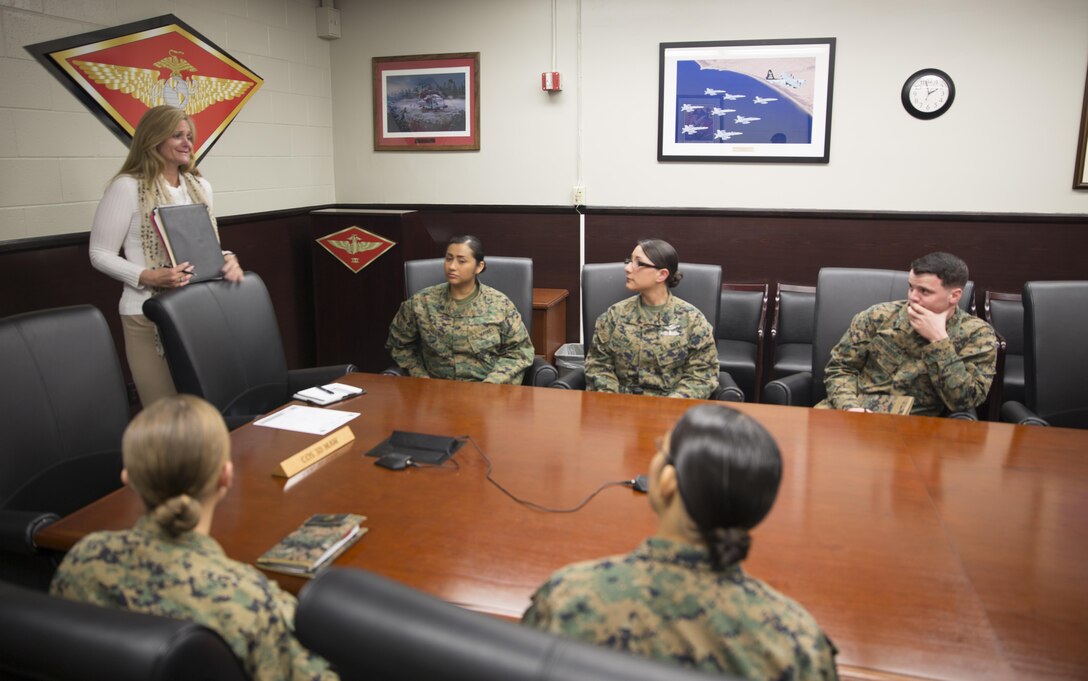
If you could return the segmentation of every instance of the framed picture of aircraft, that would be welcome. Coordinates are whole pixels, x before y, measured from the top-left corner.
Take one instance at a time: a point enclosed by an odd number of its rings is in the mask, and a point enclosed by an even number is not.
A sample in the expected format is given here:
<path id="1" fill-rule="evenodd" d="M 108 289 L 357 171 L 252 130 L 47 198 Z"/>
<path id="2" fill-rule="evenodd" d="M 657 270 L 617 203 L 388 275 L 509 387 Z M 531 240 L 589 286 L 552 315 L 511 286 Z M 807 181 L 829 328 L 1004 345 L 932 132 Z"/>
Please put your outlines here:
<path id="1" fill-rule="evenodd" d="M 379 151 L 443 151 L 480 149 L 479 77 L 479 52 L 471 53 L 378 57 L 372 58 L 374 122 L 374 150 Z"/>
<path id="2" fill-rule="evenodd" d="M 834 38 L 668 43 L 660 43 L 658 161 L 829 163 L 835 44 Z"/>
<path id="3" fill-rule="evenodd" d="M 1088 78 L 1086 81 L 1084 99 L 1077 151 L 1075 169 L 1075 174 L 1073 186 L 1074 189 L 1088 189 Z"/>
<path id="4" fill-rule="evenodd" d="M 195 123 L 196 161 L 201 160 L 263 84 L 262 79 L 195 29 L 170 13 L 154 18 L 27 46 L 26 50 L 117 137 L 127 146 L 142 115 L 153 106 L 168 104 L 184 109 Z"/>

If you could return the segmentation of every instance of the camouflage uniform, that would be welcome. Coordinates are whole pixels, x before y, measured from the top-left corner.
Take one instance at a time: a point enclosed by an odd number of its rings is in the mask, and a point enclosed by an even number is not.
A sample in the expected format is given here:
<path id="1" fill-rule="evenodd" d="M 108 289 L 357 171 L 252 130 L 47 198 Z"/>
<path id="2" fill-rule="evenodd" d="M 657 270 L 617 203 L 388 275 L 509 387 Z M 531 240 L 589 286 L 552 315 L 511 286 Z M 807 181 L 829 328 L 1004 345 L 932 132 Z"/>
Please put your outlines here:
<path id="1" fill-rule="evenodd" d="M 935 415 L 977 407 L 985 400 L 995 374 L 996 354 L 996 337 L 987 323 L 956 308 L 947 325 L 948 338 L 932 344 L 910 326 L 907 300 L 877 304 L 856 315 L 847 331 L 833 349 L 825 373 L 827 397 L 817 408 L 847 409 L 864 405 L 862 396 L 884 394 L 914 396 L 912 415 Z"/>
<path id="2" fill-rule="evenodd" d="M 686 667 L 752 679 L 796 680 L 837 679 L 833 647 L 811 615 L 796 603 L 760 581 L 746 575 L 738 564 L 714 572 L 706 548 L 655 537 L 648 539 L 628 555 L 575 564 L 559 570 L 533 595 L 532 603 L 523 616 L 522 623 L 560 635 Z"/>
<path id="3" fill-rule="evenodd" d="M 644 394 L 662 396 L 708 399 L 718 386 L 719 365 L 713 330 L 701 312 L 694 306 L 671 294 L 668 300 L 658 311 L 642 305 L 640 296 L 636 295 L 613 305 L 597 319 L 593 340 L 585 364 L 586 389 L 593 391 L 630 393 L 634 387 L 641 387 Z"/>
<path id="4" fill-rule="evenodd" d="M 173 538 L 148 516 L 143 516 L 132 530 L 92 533 L 76 544 L 61 563 L 51 585 L 51 593 L 69 599 L 196 622 L 217 631 L 230 646 L 254 681 L 282 679 L 338 679 L 323 659 L 302 647 L 293 633 L 296 600 L 253 567 L 229 559 L 213 538 L 192 531 Z"/>
<path id="5" fill-rule="evenodd" d="M 534 349 L 517 309 L 503 293 L 480 283 L 474 298 L 464 305 L 450 299 L 448 284 L 439 284 L 422 290 L 403 303 L 391 325 L 386 347 L 395 362 L 412 376 L 496 383 L 520 384 L 526 369 L 533 364 Z"/>

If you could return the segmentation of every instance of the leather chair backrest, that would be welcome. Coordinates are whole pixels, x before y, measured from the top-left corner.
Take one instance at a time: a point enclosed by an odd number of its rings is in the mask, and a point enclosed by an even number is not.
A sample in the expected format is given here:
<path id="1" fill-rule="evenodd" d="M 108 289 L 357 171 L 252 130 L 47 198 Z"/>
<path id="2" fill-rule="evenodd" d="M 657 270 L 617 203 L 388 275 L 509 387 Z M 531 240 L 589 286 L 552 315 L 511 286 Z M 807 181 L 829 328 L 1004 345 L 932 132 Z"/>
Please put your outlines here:
<path id="1" fill-rule="evenodd" d="M 505 294 L 513 303 L 521 316 L 527 331 L 531 334 L 532 314 L 533 260 L 529 258 L 496 256 L 487 256 L 485 260 L 486 266 L 485 271 L 478 277 L 481 282 Z M 405 262 L 405 288 L 407 298 L 427 287 L 446 282 L 443 258 L 433 258 Z"/>
<path id="2" fill-rule="evenodd" d="M 763 284 L 761 290 L 747 290 L 733 289 L 725 287 L 721 288 L 716 338 L 758 344 L 760 340 L 761 323 L 765 318 L 765 309 L 768 291 L 767 285 Z"/>
<path id="3" fill-rule="evenodd" d="M 675 295 L 698 308 L 716 333 L 719 325 L 719 312 L 722 277 L 721 266 L 716 265 L 693 263 L 681 263 L 679 270 L 683 277 L 678 285 L 671 290 Z"/>
<path id="4" fill-rule="evenodd" d="M 790 344 L 797 343 L 812 344 L 814 336 L 815 314 L 815 287 L 811 291 L 791 290 L 780 288 L 776 297 L 778 308 L 776 312 L 777 328 L 776 344 Z"/>
<path id="5" fill-rule="evenodd" d="M 345 681 L 379 679 L 386 681 L 607 681 L 675 681 L 731 677 L 713 676 L 560 637 L 455 606 L 377 575 L 358 570 L 331 568 L 322 573 L 302 591 L 296 617 L 296 632 L 302 644 L 331 661 Z"/>
<path id="6" fill-rule="evenodd" d="M 582 292 L 582 338 L 587 351 L 593 335 L 597 318 L 612 305 L 634 294 L 625 287 L 624 263 L 588 263 L 583 266 L 581 286 Z"/>
<path id="7" fill-rule="evenodd" d="M 1025 325 L 1025 382 L 1027 407 L 1054 426 L 1088 428 L 1088 300 L 1088 281 L 1038 281 L 1026 283 L 1023 290 Z"/>
<path id="8" fill-rule="evenodd" d="M 634 295 L 625 285 L 624 262 L 585 264 L 582 271 L 582 315 L 583 343 L 589 343 L 594 331 L 597 318 L 612 305 Z M 717 265 L 680 263 L 679 270 L 684 276 L 679 284 L 671 290 L 673 294 L 697 307 L 704 315 L 713 328 L 718 328 L 721 282 L 721 267 Z"/>
<path id="9" fill-rule="evenodd" d="M 84 305 L 19 314 L 0 320 L 0 374 L 4 378 L 0 398 L 0 430 L 4 438 L 0 460 L 0 508 L 16 510 L 53 511 L 63 516 L 120 487 L 121 437 L 130 417 L 128 397 L 113 339 L 102 313 L 93 306 Z"/>
<path id="10" fill-rule="evenodd" d="M 813 364 L 812 405 L 825 398 L 824 372 L 831 350 L 847 330 L 854 316 L 875 304 L 906 299 L 908 292 L 908 272 L 892 270 L 859 268 L 822 268 L 818 274 L 813 342 Z M 959 305 L 966 313 L 973 310 L 974 282 L 968 281 L 963 290 Z"/>
<path id="11" fill-rule="evenodd" d="M 1024 304 L 1018 295 L 1016 300 L 993 297 L 994 292 L 986 291 L 986 319 L 1005 340 L 1007 354 L 1018 355 L 1024 354 Z"/>
<path id="12" fill-rule="evenodd" d="M 287 365 L 275 312 L 267 289 L 258 274 L 246 272 L 243 282 L 207 281 L 166 292 L 145 301 L 144 314 L 158 325 L 172 376 L 179 392 L 202 396 L 227 416 L 261 414 L 290 400 Z"/>
<path id="13" fill-rule="evenodd" d="M 103 679 L 114 681 L 244 681 L 247 677 L 240 662 L 222 638 L 210 629 L 190 622 L 66 600 L 0 582 L 0 679 L 49 679 L 55 681 L 89 681 Z"/>

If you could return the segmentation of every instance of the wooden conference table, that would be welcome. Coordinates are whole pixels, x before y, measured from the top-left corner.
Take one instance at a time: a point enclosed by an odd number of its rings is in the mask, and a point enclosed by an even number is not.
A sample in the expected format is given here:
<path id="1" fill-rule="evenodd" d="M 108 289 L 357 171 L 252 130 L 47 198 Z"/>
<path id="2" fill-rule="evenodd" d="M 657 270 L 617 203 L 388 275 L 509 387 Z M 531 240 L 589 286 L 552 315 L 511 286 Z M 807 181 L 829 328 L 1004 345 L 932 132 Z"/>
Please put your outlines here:
<path id="1" fill-rule="evenodd" d="M 775 435 L 785 458 L 785 474 L 775 509 L 757 531 L 746 569 L 804 604 L 838 645 L 842 676 L 857 679 L 1088 679 L 1088 432 L 744 404 L 736 407 L 758 419 Z M 454 457 L 459 467 L 388 471 L 361 455 L 396 429 L 447 435 L 471 435 L 492 460 L 494 478 L 517 496 L 551 507 L 572 507 L 604 482 L 628 479 L 646 471 L 655 441 L 692 401 L 354 374 L 345 381 L 365 387 L 369 394 L 333 407 L 362 414 L 351 422 L 355 443 L 288 482 L 270 475 L 278 461 L 318 440 L 317 436 L 248 425 L 232 433 L 236 483 L 217 511 L 212 533 L 232 557 L 250 563 L 313 512 L 355 512 L 367 515 L 370 532 L 336 563 L 368 569 L 475 610 L 518 618 L 535 587 L 565 563 L 628 551 L 654 530 L 655 520 L 645 496 L 625 487 L 607 489 L 577 513 L 547 515 L 518 505 L 485 480 L 485 462 L 470 443 Z M 63 550 L 92 530 L 129 528 L 143 509 L 133 493 L 123 489 L 41 531 L 36 538 L 42 545 Z M 289 590 L 297 591 L 304 581 L 272 574 Z"/>

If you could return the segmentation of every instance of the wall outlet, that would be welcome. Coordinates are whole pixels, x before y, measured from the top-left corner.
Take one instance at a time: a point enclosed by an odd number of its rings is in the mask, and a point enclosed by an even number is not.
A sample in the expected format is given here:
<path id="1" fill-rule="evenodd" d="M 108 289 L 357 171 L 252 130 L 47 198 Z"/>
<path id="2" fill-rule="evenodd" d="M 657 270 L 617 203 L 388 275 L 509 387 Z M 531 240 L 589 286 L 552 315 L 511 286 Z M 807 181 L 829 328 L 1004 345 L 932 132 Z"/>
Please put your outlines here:
<path id="1" fill-rule="evenodd" d="M 572 192 L 574 205 L 581 206 L 586 205 L 586 189 L 584 185 L 575 185 Z"/>

